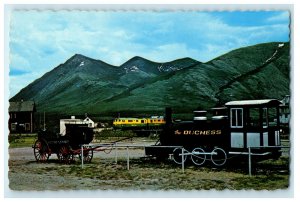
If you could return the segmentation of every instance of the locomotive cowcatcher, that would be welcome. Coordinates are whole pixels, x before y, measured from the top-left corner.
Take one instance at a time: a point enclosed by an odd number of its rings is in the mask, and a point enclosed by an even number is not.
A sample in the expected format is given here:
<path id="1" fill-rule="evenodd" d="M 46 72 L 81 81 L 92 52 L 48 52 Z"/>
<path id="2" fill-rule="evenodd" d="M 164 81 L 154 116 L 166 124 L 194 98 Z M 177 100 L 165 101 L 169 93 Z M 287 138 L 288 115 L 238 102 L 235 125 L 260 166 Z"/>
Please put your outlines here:
<path id="1" fill-rule="evenodd" d="M 33 146 L 34 154 L 36 161 L 41 162 L 46 162 L 52 154 L 56 154 L 60 162 L 69 163 L 74 160 L 74 156 L 78 155 L 81 160 L 81 145 L 88 144 L 93 140 L 93 129 L 88 127 L 88 124 L 66 124 L 66 132 L 64 135 L 44 130 L 38 131 L 38 138 Z M 83 160 L 86 162 L 90 162 L 93 157 L 93 150 L 88 148 L 84 148 L 83 153 Z"/>
<path id="2" fill-rule="evenodd" d="M 193 121 L 172 121 L 172 112 L 171 108 L 166 108 L 166 124 L 160 136 L 159 142 L 153 146 L 146 147 L 145 150 L 146 155 L 155 157 L 161 159 L 165 159 L 171 156 L 176 163 L 182 164 L 182 146 L 186 155 L 184 155 L 184 162 L 189 155 L 193 163 L 197 165 L 202 165 L 209 159 L 215 166 L 221 166 L 225 164 L 228 158 L 248 154 L 249 146 L 251 149 L 251 153 L 256 154 L 260 157 L 269 158 L 277 158 L 281 156 L 280 145 L 279 105 L 282 103 L 274 99 L 267 99 L 263 100 L 248 100 L 227 102 L 223 108 L 214 108 L 209 111 L 195 111 Z"/>

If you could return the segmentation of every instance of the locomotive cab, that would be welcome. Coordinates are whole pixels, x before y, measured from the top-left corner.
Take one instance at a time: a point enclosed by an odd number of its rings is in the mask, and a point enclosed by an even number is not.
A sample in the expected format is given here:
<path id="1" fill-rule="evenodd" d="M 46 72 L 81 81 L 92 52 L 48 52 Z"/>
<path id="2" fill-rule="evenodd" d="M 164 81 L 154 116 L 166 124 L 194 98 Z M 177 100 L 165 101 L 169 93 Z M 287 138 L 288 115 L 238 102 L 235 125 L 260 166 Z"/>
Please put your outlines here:
<path id="1" fill-rule="evenodd" d="M 268 99 L 270 100 L 255 100 L 233 101 L 226 103 L 225 106 L 228 107 L 230 134 L 230 150 L 235 151 L 247 150 L 249 147 L 254 150 L 261 152 L 266 151 L 272 152 L 275 158 L 280 156 L 279 147 L 281 145 L 280 140 L 280 136 L 279 129 L 280 131 L 279 116 L 279 106 L 281 102 L 277 100 Z"/>

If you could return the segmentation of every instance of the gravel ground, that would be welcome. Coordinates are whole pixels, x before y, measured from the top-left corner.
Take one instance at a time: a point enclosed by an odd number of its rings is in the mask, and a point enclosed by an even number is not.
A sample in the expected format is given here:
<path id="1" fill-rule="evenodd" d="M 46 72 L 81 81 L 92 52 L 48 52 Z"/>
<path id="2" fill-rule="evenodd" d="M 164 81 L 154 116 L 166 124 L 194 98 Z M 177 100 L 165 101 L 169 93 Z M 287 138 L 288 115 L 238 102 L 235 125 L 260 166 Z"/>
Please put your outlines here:
<path id="1" fill-rule="evenodd" d="M 68 174 L 67 171 L 74 169 L 78 169 L 81 167 L 80 160 L 76 156 L 76 161 L 71 165 L 66 165 L 59 163 L 55 154 L 51 155 L 47 163 L 37 163 L 34 157 L 32 148 L 26 147 L 28 148 L 17 148 L 9 149 L 9 158 L 8 162 L 9 170 L 8 175 L 9 183 L 8 185 L 14 196 L 20 194 L 22 195 L 28 191 L 40 191 L 37 193 L 44 193 L 42 191 L 81 190 L 86 191 L 95 190 L 113 190 L 116 184 L 127 184 L 131 182 L 123 182 L 122 179 L 112 182 L 108 180 L 102 182 L 102 181 L 96 178 L 81 178 L 80 175 L 76 175 Z M 102 151 L 98 151 L 94 152 L 94 156 L 92 162 L 93 166 L 102 166 L 108 169 L 113 167 L 113 170 L 126 170 L 126 161 L 128 154 L 131 159 L 136 159 L 144 156 L 144 148 L 140 147 L 129 147 L 127 152 L 127 147 L 123 147 L 116 150 L 106 150 L 106 153 Z M 127 145 L 136 146 L 138 145 L 145 146 L 154 144 L 154 142 L 139 141 L 141 142 L 127 142 L 119 145 Z M 116 152 L 118 161 L 123 160 L 123 163 L 115 164 L 116 156 Z M 97 176 L 102 175 L 98 173 L 94 175 Z M 61 170 L 65 170 L 66 171 L 62 174 Z M 58 196 L 63 193 L 58 192 Z M 282 155 L 286 157 L 287 153 Z M 151 179 L 155 181 L 159 179 Z M 144 195 L 140 196 L 144 198 Z M 91 195 L 86 197 L 92 197 Z M 41 197 L 46 197 L 42 195 Z M 133 168 L 132 172 L 134 172 Z"/>
<path id="2" fill-rule="evenodd" d="M 35 191 L 53 190 L 68 189 L 85 190 L 93 188 L 97 184 L 99 184 L 99 180 L 93 179 L 80 179 L 79 177 L 71 176 L 62 176 L 57 174 L 56 167 L 67 168 L 71 165 L 65 165 L 58 162 L 56 154 L 51 155 L 47 163 L 40 163 L 36 162 L 33 152 L 33 148 L 15 148 L 9 149 L 9 160 L 8 164 L 9 168 L 8 176 L 9 182 L 9 187 L 11 190 L 22 191 L 30 191 L 37 190 Z M 94 163 L 101 162 L 105 162 L 113 164 L 116 160 L 127 159 L 128 154 L 131 160 L 132 159 L 143 157 L 145 153 L 143 147 L 131 147 L 140 145 L 142 146 L 153 145 L 153 142 L 139 142 L 135 143 L 130 142 L 117 145 L 120 146 L 130 145 L 127 151 L 127 147 L 121 147 L 116 150 L 115 149 L 102 151 L 95 151 L 92 162 Z M 75 166 L 81 167 L 79 158 L 76 155 L 75 160 Z M 41 173 L 42 169 L 46 172 Z"/>

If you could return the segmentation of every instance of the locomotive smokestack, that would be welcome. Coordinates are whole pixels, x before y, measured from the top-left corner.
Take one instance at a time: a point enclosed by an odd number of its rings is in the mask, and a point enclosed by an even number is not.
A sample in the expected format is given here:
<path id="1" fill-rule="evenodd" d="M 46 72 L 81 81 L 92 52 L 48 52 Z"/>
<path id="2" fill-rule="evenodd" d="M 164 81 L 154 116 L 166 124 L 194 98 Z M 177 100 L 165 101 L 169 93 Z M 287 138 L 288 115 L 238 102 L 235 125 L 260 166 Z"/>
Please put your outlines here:
<path id="1" fill-rule="evenodd" d="M 170 107 L 166 107 L 165 116 L 166 126 L 170 126 L 172 123 L 172 109 Z"/>

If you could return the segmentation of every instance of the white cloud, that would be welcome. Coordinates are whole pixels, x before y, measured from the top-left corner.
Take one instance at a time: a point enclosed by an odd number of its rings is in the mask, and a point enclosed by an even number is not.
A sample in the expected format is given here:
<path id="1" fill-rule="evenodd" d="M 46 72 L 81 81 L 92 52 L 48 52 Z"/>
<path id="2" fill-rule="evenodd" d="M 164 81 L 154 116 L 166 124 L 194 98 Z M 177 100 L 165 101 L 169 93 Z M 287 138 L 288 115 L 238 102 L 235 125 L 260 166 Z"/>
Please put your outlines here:
<path id="1" fill-rule="evenodd" d="M 25 69 L 30 69 L 30 65 L 28 61 L 23 57 L 16 53 L 15 54 L 11 54 L 10 57 L 10 65 L 12 68 L 20 70 Z"/>
<path id="2" fill-rule="evenodd" d="M 38 78 L 39 78 L 39 74 L 38 76 L 37 74 L 33 72 L 29 74 L 24 74 L 20 76 L 9 76 L 9 97 L 11 97 L 15 95 L 17 93 L 23 88 L 25 87 Z"/>
<path id="3" fill-rule="evenodd" d="M 289 21 L 290 14 L 287 10 L 286 12 L 283 12 L 268 18 L 268 19 L 265 20 L 268 22 L 285 22 Z"/>
<path id="4" fill-rule="evenodd" d="M 287 23 L 269 25 L 265 26 L 235 26 L 225 23 L 220 17 L 216 17 L 213 13 L 187 12 L 103 12 L 61 11 L 57 12 L 47 11 L 24 11 L 20 12 L 13 12 L 10 30 L 10 66 L 16 68 L 24 68 L 35 73 L 35 79 L 62 63 L 76 53 L 82 54 L 115 65 L 120 65 L 136 55 L 158 62 L 165 62 L 185 57 L 190 57 L 203 62 L 210 60 L 233 49 L 248 45 L 287 38 L 289 31 Z M 267 19 L 271 21 L 279 21 L 286 18 L 287 11 Z M 11 82 L 11 88 L 17 89 L 15 82 Z"/>

